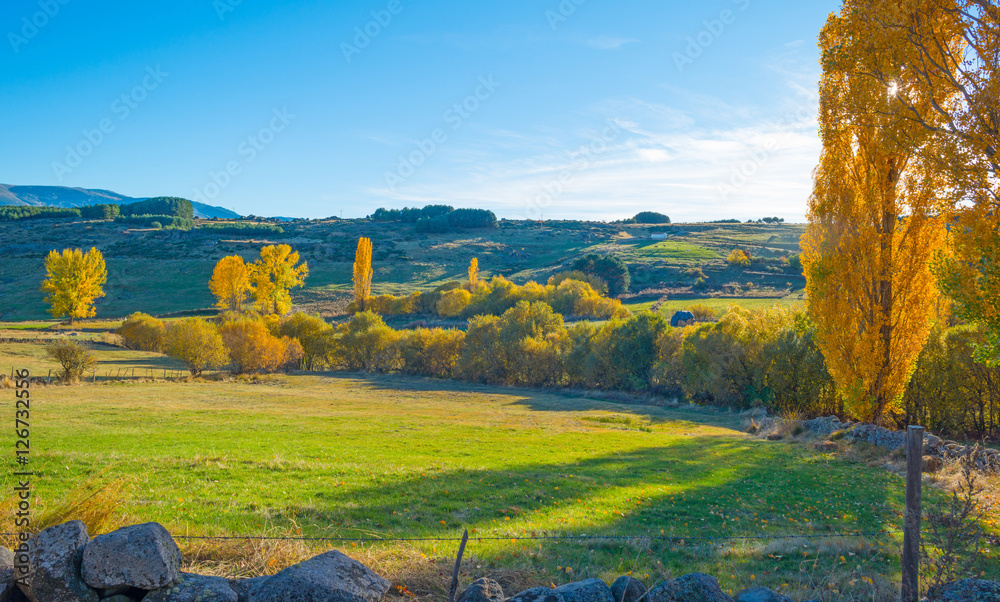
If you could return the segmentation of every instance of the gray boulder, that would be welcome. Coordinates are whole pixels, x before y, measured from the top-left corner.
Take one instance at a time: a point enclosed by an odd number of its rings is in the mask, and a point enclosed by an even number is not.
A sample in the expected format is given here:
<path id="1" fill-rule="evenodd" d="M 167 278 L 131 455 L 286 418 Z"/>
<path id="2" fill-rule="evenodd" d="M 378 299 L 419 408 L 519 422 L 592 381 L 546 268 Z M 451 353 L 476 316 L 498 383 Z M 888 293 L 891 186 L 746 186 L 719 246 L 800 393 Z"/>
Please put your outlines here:
<path id="1" fill-rule="evenodd" d="M 19 586 L 31 602 L 99 602 L 98 594 L 86 584 L 82 578 L 80 569 L 83 550 L 89 540 L 85 525 L 80 521 L 70 521 L 61 525 L 48 528 L 31 538 L 28 542 L 29 585 Z"/>
<path id="2" fill-rule="evenodd" d="M 375 602 L 382 599 L 392 584 L 364 565 L 337 551 L 331 551 L 287 568 L 270 578 L 252 587 L 248 597 L 249 602 Z"/>
<path id="3" fill-rule="evenodd" d="M 109 588 L 125 585 L 146 590 L 156 590 L 176 581 L 180 576 L 181 552 L 168 531 L 159 523 L 146 523 L 122 528 L 110 533 L 95 537 L 85 548 L 83 554 L 82 575 L 87 584 L 95 588 Z"/>
<path id="4" fill-rule="evenodd" d="M 738 593 L 734 598 L 735 602 L 793 602 L 795 601 L 788 597 L 764 587 L 756 586 L 751 588 L 745 589 Z"/>
<path id="5" fill-rule="evenodd" d="M 612 595 L 614 602 L 637 602 L 646 594 L 647 589 L 642 582 L 630 576 L 621 576 L 612 584 L 611 589 Z"/>
<path id="6" fill-rule="evenodd" d="M 11 597 L 14 590 L 19 588 L 13 583 L 14 575 L 14 556 L 12 551 L 4 547 L 0 547 L 0 602 L 6 602 Z"/>
<path id="7" fill-rule="evenodd" d="M 1000 600 L 1000 583 L 996 582 L 977 579 L 967 579 L 946 584 L 930 599 L 945 602 L 995 602 Z"/>
<path id="8" fill-rule="evenodd" d="M 183 573 L 178 580 L 164 587 L 151 591 L 143 598 L 141 602 L 238 602 L 238 595 L 229 584 L 227 579 L 220 577 L 212 577 Z"/>
<path id="9" fill-rule="evenodd" d="M 457 602 L 504 602 L 504 595 L 502 589 L 499 583 L 491 579 L 485 578 L 480 578 L 468 586 L 457 598 Z"/>
<path id="10" fill-rule="evenodd" d="M 733 599 L 722 591 L 716 579 L 709 575 L 701 573 L 693 573 L 665 582 L 651 590 L 646 597 L 649 602 L 689 602 L 697 600 L 699 602 L 733 602 Z"/>
<path id="11" fill-rule="evenodd" d="M 247 602 L 249 598 L 249 591 L 255 586 L 270 578 L 270 576 L 260 576 L 262 577 L 239 579 L 229 579 L 229 586 L 237 593 L 239 602 Z"/>
<path id="12" fill-rule="evenodd" d="M 555 590 L 543 587 L 537 587 L 519 593 L 505 601 L 508 602 L 566 602 L 562 595 Z"/>
<path id="13" fill-rule="evenodd" d="M 100 602 L 136 602 L 133 598 L 123 594 L 117 594 L 109 597 L 103 598 L 102 597 Z"/>
<path id="14" fill-rule="evenodd" d="M 563 585 L 556 588 L 555 591 L 562 596 L 566 602 L 614 602 L 611 590 L 606 583 L 599 579 L 593 578 L 577 582 Z"/>

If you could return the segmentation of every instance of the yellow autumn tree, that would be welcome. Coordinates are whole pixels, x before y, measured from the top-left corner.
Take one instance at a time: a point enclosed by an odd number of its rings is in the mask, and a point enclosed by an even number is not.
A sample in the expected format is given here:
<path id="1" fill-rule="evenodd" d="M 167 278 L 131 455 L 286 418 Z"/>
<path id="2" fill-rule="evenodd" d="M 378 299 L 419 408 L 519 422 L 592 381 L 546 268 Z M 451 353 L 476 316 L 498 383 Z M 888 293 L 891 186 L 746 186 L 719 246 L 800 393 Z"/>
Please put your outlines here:
<path id="1" fill-rule="evenodd" d="M 920 159 L 919 150 L 931 141 L 927 130 L 905 118 L 906 109 L 896 96 L 903 90 L 910 94 L 910 102 L 923 106 L 943 99 L 912 92 L 912 74 L 904 68 L 910 58 L 903 31 L 885 26 L 880 18 L 899 9 L 892 0 L 846 0 L 840 15 L 831 15 L 820 36 L 823 72 L 820 88 L 820 128 L 823 148 L 809 205 L 809 225 L 802 241 L 809 310 L 817 326 L 818 342 L 847 409 L 857 419 L 881 423 L 899 411 L 899 401 L 929 333 L 938 295 L 930 267 L 933 254 L 943 243 L 944 232 L 938 194 L 942 183 L 928 163 Z M 885 78 L 865 77 L 864 73 L 881 73 Z"/>
<path id="2" fill-rule="evenodd" d="M 252 293 L 257 311 L 266 314 L 287 314 L 292 308 L 290 289 L 304 285 L 305 279 L 308 275 L 308 266 L 306 262 L 299 263 L 301 256 L 286 244 L 263 246 L 258 260 L 249 266 L 249 275 L 252 286 Z"/>
<path id="3" fill-rule="evenodd" d="M 356 252 L 356 256 L 353 268 L 353 275 L 354 293 L 355 301 L 360 311 L 365 311 L 367 308 L 368 301 L 371 296 L 371 288 L 373 276 L 372 261 L 372 243 L 370 239 L 362 237 L 359 240 Z"/>
<path id="4" fill-rule="evenodd" d="M 924 94 L 933 94 L 942 98 L 942 102 L 928 105 L 911 102 L 911 91 L 900 90 L 899 101 L 906 109 L 906 117 L 925 128 L 934 136 L 934 144 L 926 146 L 926 159 L 948 183 L 943 192 L 951 205 L 948 220 L 950 227 L 948 252 L 939 253 L 934 266 L 943 291 L 954 303 L 954 311 L 960 318 L 984 326 L 987 338 L 979 347 L 979 360 L 1000 364 L 1000 215 L 1000 44 L 1000 7 L 995 0 L 911 0 L 907 7 L 886 19 L 888 25 L 904 32 L 913 57 L 905 67 L 914 75 L 914 86 Z"/>
<path id="5" fill-rule="evenodd" d="M 470 290 L 474 290 L 476 286 L 479 281 L 479 266 L 477 258 L 473 258 L 470 263 L 468 270 L 468 281 Z"/>
<path id="6" fill-rule="evenodd" d="M 47 276 L 40 288 L 49 295 L 44 300 L 51 306 L 49 311 L 55 318 L 68 317 L 71 325 L 76 318 L 92 317 L 97 314 L 94 305 L 96 299 L 104 296 L 103 286 L 108 278 L 103 256 L 99 250 L 93 248 L 85 254 L 79 249 L 64 249 L 61 253 L 54 250 L 49 253 L 45 261 Z"/>
<path id="7" fill-rule="evenodd" d="M 243 310 L 252 292 L 251 271 L 240 255 L 225 257 L 218 262 L 214 268 L 212 277 L 209 283 L 209 288 L 217 300 L 216 306 L 223 310 L 236 311 Z"/>

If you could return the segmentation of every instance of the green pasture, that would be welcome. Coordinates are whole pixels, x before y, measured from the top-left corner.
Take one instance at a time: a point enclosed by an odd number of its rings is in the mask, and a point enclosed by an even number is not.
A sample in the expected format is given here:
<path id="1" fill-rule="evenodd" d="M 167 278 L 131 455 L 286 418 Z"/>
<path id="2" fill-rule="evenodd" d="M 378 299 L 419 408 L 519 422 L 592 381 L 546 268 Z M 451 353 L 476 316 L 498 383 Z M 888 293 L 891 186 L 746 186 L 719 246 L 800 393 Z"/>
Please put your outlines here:
<path id="1" fill-rule="evenodd" d="M 175 533 L 219 535 L 286 534 L 349 538 L 452 538 L 471 530 L 470 555 L 493 570 L 528 569 L 543 583 L 597 576 L 608 579 L 630 570 L 651 580 L 698 570 L 718 575 L 725 589 L 742 588 L 752 581 L 791 594 L 812 591 L 837 574 L 836 590 L 863 598 L 896 576 L 898 543 L 892 536 L 840 537 L 900 527 L 904 482 L 894 474 L 818 452 L 801 444 L 765 441 L 740 433 L 738 416 L 690 407 L 669 408 L 611 403 L 570 395 L 402 377 L 368 377 L 332 374 L 296 374 L 264 384 L 241 382 L 141 382 L 98 379 L 97 384 L 39 387 L 32 392 L 32 449 L 38 504 L 58 499 L 87 479 L 128 481 L 123 508 L 133 520 L 159 520 Z M 51 365 L 35 345 L 0 345 L 0 362 L 41 372 Z M 170 361 L 154 354 L 97 349 L 103 366 L 163 367 Z M 402 545 L 433 558 L 453 555 L 454 542 L 414 542 Z M 511 540 L 516 537 L 597 535 L 595 540 Z M 784 537 L 772 540 L 704 539 L 760 535 Z M 848 578 L 871 574 L 874 584 Z M 364 544 L 370 552 L 384 544 Z M 631 542 L 612 538 L 637 535 Z"/>

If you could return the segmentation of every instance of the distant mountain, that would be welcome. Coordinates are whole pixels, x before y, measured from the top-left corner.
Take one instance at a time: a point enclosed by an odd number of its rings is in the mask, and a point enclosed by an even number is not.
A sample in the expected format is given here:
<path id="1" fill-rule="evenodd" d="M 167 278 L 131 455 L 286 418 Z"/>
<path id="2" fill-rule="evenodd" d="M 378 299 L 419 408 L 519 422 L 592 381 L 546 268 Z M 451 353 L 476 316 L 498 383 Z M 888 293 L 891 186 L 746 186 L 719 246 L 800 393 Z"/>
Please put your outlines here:
<path id="1" fill-rule="evenodd" d="M 0 184 L 0 205 L 50 206 L 68 208 L 99 204 L 126 204 L 143 200 L 150 197 L 135 198 L 122 195 L 111 191 L 53 186 L 16 186 Z M 191 201 L 197 218 L 238 218 L 240 215 L 228 209 Z"/>

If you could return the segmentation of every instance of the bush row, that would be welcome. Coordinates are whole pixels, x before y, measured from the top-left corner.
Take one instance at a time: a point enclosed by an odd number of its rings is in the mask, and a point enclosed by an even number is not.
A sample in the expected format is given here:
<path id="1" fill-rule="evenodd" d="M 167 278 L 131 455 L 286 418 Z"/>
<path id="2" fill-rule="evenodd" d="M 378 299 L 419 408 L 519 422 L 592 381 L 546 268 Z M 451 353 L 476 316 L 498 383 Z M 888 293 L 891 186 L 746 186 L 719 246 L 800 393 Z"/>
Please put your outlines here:
<path id="1" fill-rule="evenodd" d="M 581 388 L 672 396 L 703 404 L 735 409 L 762 407 L 773 413 L 812 416 L 835 414 L 844 417 L 844 408 L 815 339 L 815 328 L 802 310 L 777 307 L 751 310 L 732 305 L 719 321 L 672 329 L 661 315 L 646 312 L 597 324 L 589 322 L 566 326 L 561 315 L 544 302 L 521 300 L 500 315 L 478 315 L 469 319 L 467 329 L 392 329 L 373 311 L 358 312 L 346 323 L 335 327 L 318 317 L 297 313 L 287 317 L 221 316 L 218 325 L 193 317 L 164 328 L 162 322 L 139 313 L 129 317 L 119 332 L 131 348 L 163 351 L 186 362 L 193 373 L 209 367 L 228 366 L 234 373 L 270 371 L 292 368 L 377 373 L 399 373 L 499 385 Z M 945 436 L 997 436 L 1000 432 L 1000 367 L 987 367 L 974 361 L 975 344 L 982 342 L 983 334 L 974 328 L 963 326 L 935 331 L 921 357 L 902 404 L 905 410 L 900 423 L 920 423 Z"/>
<path id="2" fill-rule="evenodd" d="M 192 219 L 168 215 L 120 215 L 114 219 L 116 222 L 155 228 L 168 228 L 188 230 L 192 228 L 194 224 Z"/>
<path id="3" fill-rule="evenodd" d="M 263 234 L 272 235 L 280 235 L 285 233 L 284 229 L 279 226 L 271 224 L 252 223 L 242 222 L 232 222 L 228 223 L 208 224 L 207 223 L 199 225 L 197 230 L 218 234 L 241 235 Z"/>
<path id="4" fill-rule="evenodd" d="M 457 282 L 449 282 L 432 291 L 415 293 L 402 297 L 383 295 L 368 299 L 365 309 L 381 315 L 395 315 L 426 314 L 452 318 L 469 318 L 479 315 L 501 315 L 521 301 L 542 301 L 554 308 L 559 314 L 603 319 L 628 317 L 629 313 L 619 300 L 607 298 L 601 293 L 607 291 L 607 286 L 601 279 L 579 272 L 567 272 L 551 277 L 546 285 L 533 282 L 520 286 L 500 276 L 463 285 Z M 353 302 L 348 308 L 349 314 L 363 309 Z"/>

